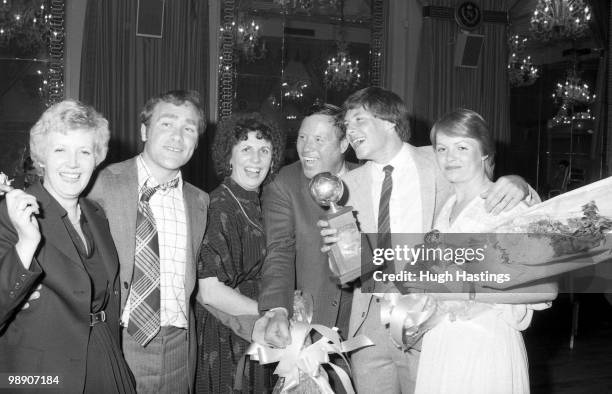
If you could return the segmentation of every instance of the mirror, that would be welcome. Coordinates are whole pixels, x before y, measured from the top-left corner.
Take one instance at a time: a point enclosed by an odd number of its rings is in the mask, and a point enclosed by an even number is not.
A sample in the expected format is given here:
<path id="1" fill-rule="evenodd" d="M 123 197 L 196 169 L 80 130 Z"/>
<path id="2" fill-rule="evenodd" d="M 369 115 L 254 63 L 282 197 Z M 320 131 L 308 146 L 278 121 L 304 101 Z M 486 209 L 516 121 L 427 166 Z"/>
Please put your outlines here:
<path id="1" fill-rule="evenodd" d="M 221 26 L 219 32 L 219 118 L 223 119 L 235 112 L 259 112 L 277 122 L 286 133 L 287 139 L 286 162 L 298 160 L 295 145 L 298 129 L 302 119 L 315 104 L 329 103 L 339 105 L 353 92 L 363 87 L 380 84 L 384 6 L 383 0 L 313 0 L 307 1 L 271 0 L 251 0 L 233 1 L 223 1 L 220 13 Z"/>

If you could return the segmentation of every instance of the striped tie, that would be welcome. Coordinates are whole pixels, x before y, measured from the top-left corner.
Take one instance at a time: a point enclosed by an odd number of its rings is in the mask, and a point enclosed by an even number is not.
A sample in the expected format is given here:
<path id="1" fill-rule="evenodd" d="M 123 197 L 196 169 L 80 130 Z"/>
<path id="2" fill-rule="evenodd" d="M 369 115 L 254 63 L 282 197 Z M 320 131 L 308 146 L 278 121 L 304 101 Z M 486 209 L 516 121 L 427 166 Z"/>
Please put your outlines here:
<path id="1" fill-rule="evenodd" d="M 385 175 L 382 185 L 379 203 L 378 224 L 378 232 L 377 247 L 379 248 L 392 249 L 391 240 L 390 218 L 389 211 L 389 204 L 392 192 L 393 186 L 392 176 L 393 166 L 388 165 L 383 168 Z M 394 261 L 389 261 L 385 266 L 385 271 L 390 273 L 394 271 Z"/>
<path id="2" fill-rule="evenodd" d="M 152 338 L 156 336 L 160 329 L 160 268 L 158 235 L 155 220 L 149 202 L 150 198 L 160 189 L 176 187 L 178 183 L 178 177 L 166 184 L 153 187 L 144 187 L 138 205 L 136 232 L 136 239 L 135 262 L 133 277 L 130 293 L 130 314 L 127 332 L 142 346 L 146 346 Z"/>

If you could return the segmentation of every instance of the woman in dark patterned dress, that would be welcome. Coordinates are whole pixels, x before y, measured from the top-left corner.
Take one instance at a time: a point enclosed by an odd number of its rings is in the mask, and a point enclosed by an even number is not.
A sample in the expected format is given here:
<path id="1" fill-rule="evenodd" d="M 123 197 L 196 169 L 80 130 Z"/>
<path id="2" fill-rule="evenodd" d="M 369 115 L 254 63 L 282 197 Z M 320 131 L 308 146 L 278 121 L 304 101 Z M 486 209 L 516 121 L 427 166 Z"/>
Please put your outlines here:
<path id="1" fill-rule="evenodd" d="M 219 125 L 213 148 L 213 157 L 217 174 L 225 180 L 210 195 L 208 227 L 201 247 L 198 265 L 199 288 L 196 315 L 198 322 L 198 363 L 196 377 L 196 393 L 234 393 L 236 367 L 249 345 L 252 325 L 258 314 L 257 301 L 260 272 L 265 254 L 265 237 L 259 196 L 261 184 L 280 168 L 283 140 L 279 128 L 265 120 L 259 114 L 236 115 Z M 271 390 L 271 369 L 248 361 L 242 379 L 241 392 L 263 393 Z"/>

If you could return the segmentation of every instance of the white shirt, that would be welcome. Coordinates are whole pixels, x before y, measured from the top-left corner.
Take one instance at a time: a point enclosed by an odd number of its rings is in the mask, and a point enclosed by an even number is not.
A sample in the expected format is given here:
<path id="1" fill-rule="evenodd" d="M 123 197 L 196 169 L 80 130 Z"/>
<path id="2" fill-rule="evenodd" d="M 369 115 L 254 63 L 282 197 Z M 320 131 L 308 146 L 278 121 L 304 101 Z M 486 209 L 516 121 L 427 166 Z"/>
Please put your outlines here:
<path id="1" fill-rule="evenodd" d="M 392 246 L 398 242 L 394 240 L 393 234 L 410 233 L 423 233 L 423 222 L 421 192 L 419 176 L 416 165 L 407 144 L 403 142 L 402 149 L 387 163 L 381 164 L 370 161 L 366 163 L 369 167 L 372 184 L 372 203 L 375 223 L 378 223 L 379 206 L 383 182 L 385 175 L 383 168 L 388 165 L 393 166 L 392 176 L 392 190 L 389 205 L 390 227 L 392 235 Z M 373 293 L 378 297 L 384 297 L 390 300 L 400 296 L 395 293 Z M 396 271 L 400 263 L 396 261 Z"/>
<path id="2" fill-rule="evenodd" d="M 372 189 L 371 187 L 373 210 L 375 223 L 378 223 L 378 214 L 382 185 L 385 175 L 383 168 L 387 165 L 393 166 L 392 179 L 393 183 L 392 192 L 389 205 L 390 227 L 392 233 L 423 233 L 423 227 L 421 191 L 419 176 L 416 165 L 413 161 L 409 147 L 405 142 L 399 152 L 387 163 L 379 164 L 369 160 L 368 164 L 372 182 Z"/>
<path id="3" fill-rule="evenodd" d="M 183 183 L 180 171 L 177 175 L 178 181 L 177 187 L 164 190 L 159 190 L 151 197 L 149 204 L 156 222 L 158 234 L 160 265 L 160 314 L 161 326 L 173 326 L 181 328 L 188 328 L 187 308 L 185 301 L 185 272 L 187 257 L 187 226 L 183 193 Z M 137 162 L 139 199 L 144 186 L 154 187 L 160 184 L 151 174 L 142 157 L 138 155 Z M 122 324 L 126 326 L 129 320 L 130 308 L 130 300 L 128 295 L 126 305 L 122 317 Z"/>

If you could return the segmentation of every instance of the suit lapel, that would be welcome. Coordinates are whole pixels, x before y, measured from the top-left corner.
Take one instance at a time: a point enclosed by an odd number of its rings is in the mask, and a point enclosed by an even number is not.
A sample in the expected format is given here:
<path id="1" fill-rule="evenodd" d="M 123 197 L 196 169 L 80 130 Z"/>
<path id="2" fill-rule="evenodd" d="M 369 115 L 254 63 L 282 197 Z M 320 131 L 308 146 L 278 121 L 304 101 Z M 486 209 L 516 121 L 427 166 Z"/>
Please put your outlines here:
<path id="1" fill-rule="evenodd" d="M 436 202 L 436 163 L 433 163 L 422 150 L 417 149 L 410 145 L 409 145 L 417 170 L 419 176 L 422 210 L 423 211 L 422 218 L 423 231 L 425 232 L 430 230 L 433 223 L 433 219 Z"/>
<path id="2" fill-rule="evenodd" d="M 371 186 L 372 182 L 371 177 L 371 173 L 368 162 L 365 165 L 359 168 L 359 179 L 355 179 L 351 182 L 349 194 L 349 205 L 353 206 L 353 210 L 356 210 L 358 206 L 357 217 L 361 232 L 370 233 L 377 233 L 377 226 L 374 220 L 372 200 L 372 193 Z"/>
<path id="3" fill-rule="evenodd" d="M 197 254 L 204 235 L 207 211 L 207 208 L 202 201 L 199 201 L 196 194 L 186 182 L 183 186 L 183 192 L 185 207 L 185 211 L 187 222 L 187 230 L 188 250 L 186 255 L 187 259 L 185 273 L 185 293 L 188 303 L 195 284 L 196 276 Z"/>
<path id="4" fill-rule="evenodd" d="M 136 158 L 128 161 L 122 171 L 115 174 L 114 181 L 111 186 L 114 199 L 113 203 L 120 218 L 123 223 L 121 226 L 116 226 L 116 236 L 118 251 L 121 255 L 119 260 L 128 264 L 121 264 L 121 280 L 130 283 L 133 275 L 135 253 L 136 223 L 138 199 L 138 176 L 137 171 Z"/>
<path id="5" fill-rule="evenodd" d="M 104 232 L 102 229 L 108 228 L 107 220 L 102 216 L 98 210 L 98 208 L 91 204 L 86 199 L 81 199 L 80 203 L 82 212 L 90 226 L 88 226 L 94 239 L 94 246 L 98 249 L 101 258 L 106 268 L 109 278 L 115 278 L 117 266 L 117 257 L 114 251 L 114 246 L 111 240 L 109 231 Z"/>
<path id="6" fill-rule="evenodd" d="M 62 219 L 63 212 L 60 211 L 59 204 L 53 200 L 51 196 L 44 190 L 42 184 L 35 184 L 26 191 L 36 197 L 41 207 L 42 214 L 37 216 L 41 234 L 44 234 L 44 243 L 52 245 L 59 252 L 67 257 L 69 261 L 84 271 L 84 268 L 80 257 L 66 228 Z"/>

